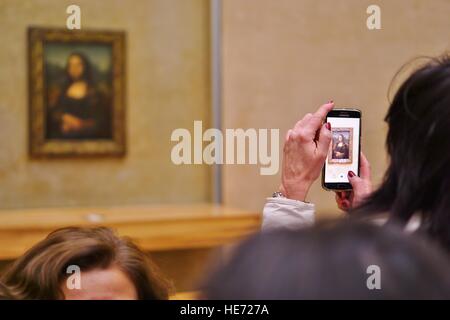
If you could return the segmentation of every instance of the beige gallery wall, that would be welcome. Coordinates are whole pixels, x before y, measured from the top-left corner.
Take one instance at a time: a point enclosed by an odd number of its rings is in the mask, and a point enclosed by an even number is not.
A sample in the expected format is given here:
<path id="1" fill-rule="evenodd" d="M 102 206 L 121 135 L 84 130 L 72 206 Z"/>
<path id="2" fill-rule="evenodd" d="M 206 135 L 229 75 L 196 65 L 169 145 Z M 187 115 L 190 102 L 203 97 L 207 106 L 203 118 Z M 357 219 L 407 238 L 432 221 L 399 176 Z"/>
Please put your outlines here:
<path id="1" fill-rule="evenodd" d="M 125 30 L 127 35 L 126 85 L 127 89 L 127 156 L 122 159 L 48 160 L 30 160 L 28 156 L 28 114 L 26 30 L 29 25 L 65 28 L 67 6 L 75 2 L 60 0 L 0 0 L 0 121 L 0 208 L 155 203 L 184 203 L 206 201 L 211 197 L 210 168 L 205 166 L 174 166 L 169 158 L 173 144 L 170 140 L 171 131 L 176 128 L 192 128 L 194 119 L 203 119 L 208 125 L 210 116 L 209 75 L 209 0 L 181 0 L 76 0 L 81 9 L 82 29 L 98 29 Z"/>
<path id="2" fill-rule="evenodd" d="M 205 166 L 174 166 L 170 160 L 170 134 L 174 128 L 192 128 L 193 119 L 210 120 L 209 37 L 209 0 L 80 0 L 83 27 L 127 31 L 127 131 L 128 153 L 124 159 L 68 160 L 30 160 L 27 151 L 27 98 L 26 29 L 29 25 L 65 27 L 65 9 L 72 1 L 56 0 L 1 0 L 0 6 L 1 47 L 0 56 L 0 208 L 73 205 L 152 203 L 158 202 L 183 203 L 211 200 L 210 168 Z M 366 8 L 375 1 L 361 0 L 222 0 L 223 60 L 223 128 L 280 128 L 280 138 L 298 118 L 331 98 L 340 106 L 356 106 L 363 110 L 363 148 L 372 163 L 375 182 L 379 182 L 386 165 L 384 146 L 385 126 L 382 120 L 388 106 L 387 91 L 392 78 L 402 64 L 419 55 L 435 55 L 449 49 L 450 2 L 446 0 L 376 0 L 382 11 L 382 30 L 370 31 L 366 28 Z M 255 210 L 261 210 L 265 198 L 277 188 L 280 176 L 260 176 L 258 166 L 229 165 L 223 167 L 223 196 L 225 204 Z M 319 212 L 334 210 L 333 195 L 324 192 L 317 183 L 312 189 L 309 199 L 317 204 Z"/>
<path id="3" fill-rule="evenodd" d="M 280 138 L 304 113 L 311 112 L 332 98 L 338 106 L 358 107 L 363 111 L 362 148 L 372 164 L 374 181 L 379 183 L 387 163 L 384 148 L 386 129 L 383 119 L 388 106 L 388 88 L 395 73 L 406 62 L 419 55 L 436 55 L 450 49 L 450 0 L 341 0 L 224 0 L 223 5 L 223 128 L 280 128 Z M 259 166 L 229 166 L 224 167 L 223 197 L 226 204 L 257 210 L 262 208 L 265 197 L 271 194 L 279 185 L 279 176 L 259 176 Z M 317 204 L 319 213 L 336 213 L 333 194 L 325 192 L 317 182 L 310 192 L 309 200 Z M 373 3 L 381 7 L 382 30 L 369 31 L 366 26 L 366 8 Z"/>

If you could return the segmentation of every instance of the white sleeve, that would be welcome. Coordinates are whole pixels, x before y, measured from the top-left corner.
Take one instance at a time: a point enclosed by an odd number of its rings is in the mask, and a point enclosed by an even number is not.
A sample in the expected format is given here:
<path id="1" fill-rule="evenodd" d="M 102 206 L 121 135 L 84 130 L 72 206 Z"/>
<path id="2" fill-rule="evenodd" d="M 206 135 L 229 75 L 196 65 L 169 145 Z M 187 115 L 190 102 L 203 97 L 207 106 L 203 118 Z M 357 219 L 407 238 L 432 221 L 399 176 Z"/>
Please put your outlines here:
<path id="1" fill-rule="evenodd" d="M 263 214 L 262 231 L 267 231 L 280 228 L 291 229 L 296 229 L 313 225 L 315 220 L 315 206 L 311 203 L 307 203 L 295 200 L 278 197 L 279 198 L 272 198 L 266 198 L 266 203 L 264 207 Z"/>

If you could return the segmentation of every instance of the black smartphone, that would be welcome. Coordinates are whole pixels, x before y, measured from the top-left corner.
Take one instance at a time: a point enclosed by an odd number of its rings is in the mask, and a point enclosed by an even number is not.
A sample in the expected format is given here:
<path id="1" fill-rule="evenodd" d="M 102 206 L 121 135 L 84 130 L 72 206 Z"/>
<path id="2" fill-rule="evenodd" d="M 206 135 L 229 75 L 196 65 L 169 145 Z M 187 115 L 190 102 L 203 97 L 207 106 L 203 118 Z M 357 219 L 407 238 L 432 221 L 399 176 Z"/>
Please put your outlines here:
<path id="1" fill-rule="evenodd" d="M 351 171 L 359 175 L 359 170 L 361 130 L 361 111 L 353 108 L 341 108 L 334 109 L 327 114 L 326 121 L 331 124 L 332 138 L 330 147 L 323 170 L 322 179 L 322 185 L 325 190 L 351 190 L 352 187 L 348 180 L 348 172 Z"/>

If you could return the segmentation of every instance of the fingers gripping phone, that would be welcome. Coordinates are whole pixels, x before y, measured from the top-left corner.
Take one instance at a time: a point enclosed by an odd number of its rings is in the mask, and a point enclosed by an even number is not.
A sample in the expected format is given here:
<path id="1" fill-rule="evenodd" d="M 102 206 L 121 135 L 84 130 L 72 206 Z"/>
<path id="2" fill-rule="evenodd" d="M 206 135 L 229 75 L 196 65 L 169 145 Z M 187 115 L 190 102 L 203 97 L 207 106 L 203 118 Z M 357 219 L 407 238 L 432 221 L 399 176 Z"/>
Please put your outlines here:
<path id="1" fill-rule="evenodd" d="M 359 175 L 361 128 L 361 111 L 357 109 L 344 108 L 334 109 L 327 114 L 326 121 L 331 124 L 332 139 L 323 170 L 322 179 L 322 185 L 325 190 L 351 190 L 352 187 L 348 179 L 348 172 L 351 171 Z"/>

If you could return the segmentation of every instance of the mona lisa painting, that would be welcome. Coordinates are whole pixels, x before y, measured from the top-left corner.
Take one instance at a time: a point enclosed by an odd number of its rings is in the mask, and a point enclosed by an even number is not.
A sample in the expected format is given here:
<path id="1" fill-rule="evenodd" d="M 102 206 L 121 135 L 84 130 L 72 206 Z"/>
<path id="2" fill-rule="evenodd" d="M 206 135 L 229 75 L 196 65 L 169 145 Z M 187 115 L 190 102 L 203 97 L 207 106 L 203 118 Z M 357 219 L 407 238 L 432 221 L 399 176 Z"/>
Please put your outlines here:
<path id="1" fill-rule="evenodd" d="M 328 164 L 351 164 L 353 156 L 353 128 L 332 128 L 332 141 L 329 152 L 328 157 Z"/>
<path id="2" fill-rule="evenodd" d="M 125 152 L 125 123 L 124 86 L 125 36 L 123 32 L 73 31 L 55 29 L 29 28 L 30 131 L 30 151 L 32 157 L 53 156 L 123 156 Z"/>

